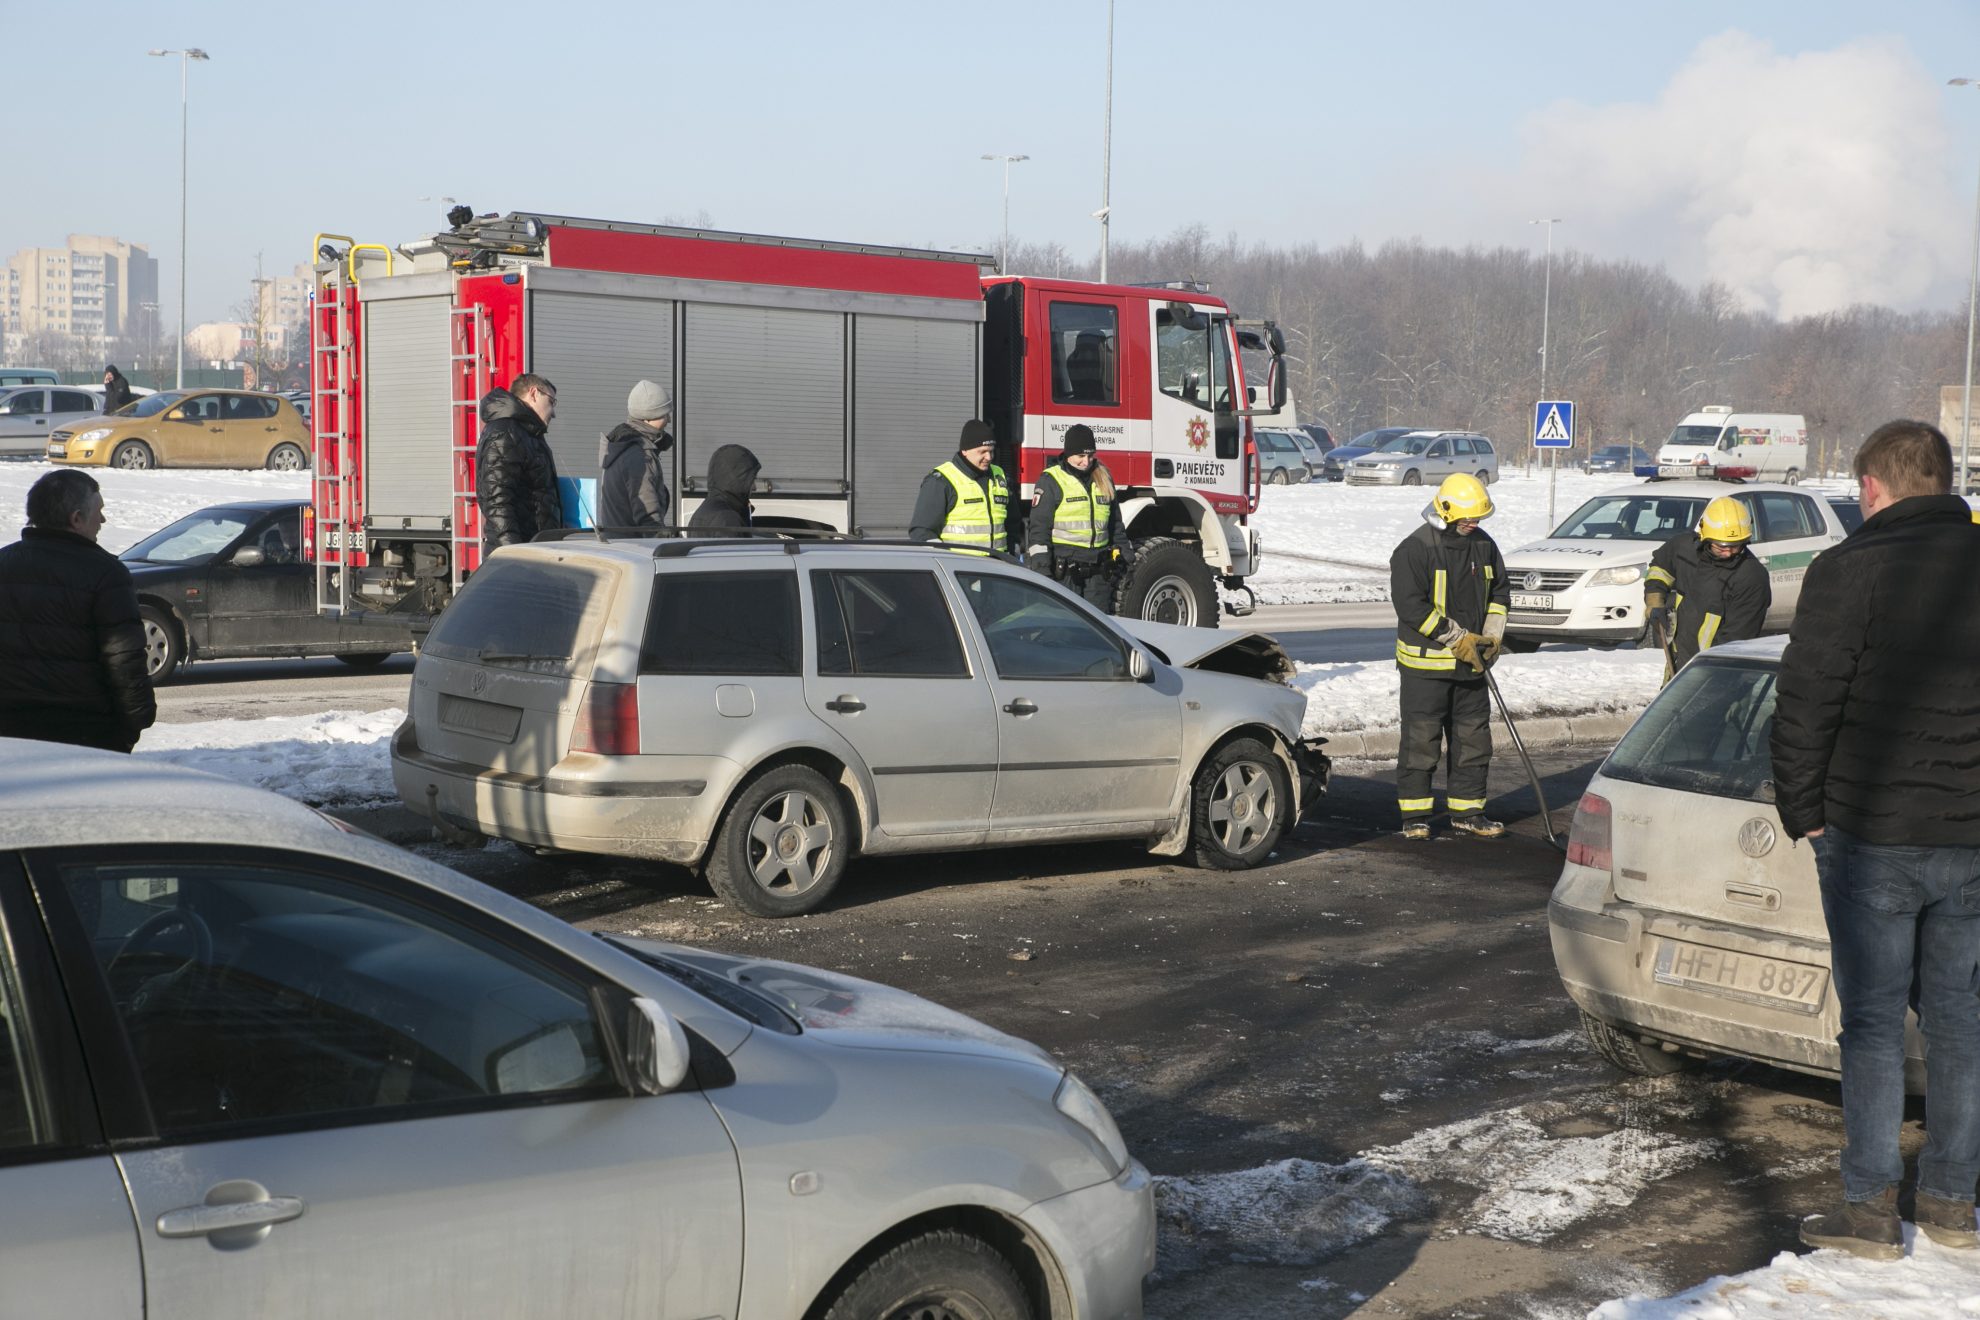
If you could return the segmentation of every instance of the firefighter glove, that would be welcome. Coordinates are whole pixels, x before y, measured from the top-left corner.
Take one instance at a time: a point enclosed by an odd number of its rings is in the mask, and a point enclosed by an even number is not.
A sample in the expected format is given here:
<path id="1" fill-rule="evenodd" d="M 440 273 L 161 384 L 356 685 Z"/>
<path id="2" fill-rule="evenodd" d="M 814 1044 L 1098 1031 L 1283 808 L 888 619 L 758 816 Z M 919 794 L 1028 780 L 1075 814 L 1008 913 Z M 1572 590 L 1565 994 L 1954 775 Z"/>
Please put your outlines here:
<path id="1" fill-rule="evenodd" d="M 1647 612 L 1647 623 L 1653 635 L 1660 639 L 1667 637 L 1671 629 L 1671 617 L 1669 607 L 1660 603 L 1651 606 Z"/>
<path id="2" fill-rule="evenodd" d="M 1457 659 L 1467 664 L 1482 674 L 1486 663 L 1481 655 L 1480 646 L 1487 640 L 1479 634 L 1465 631 L 1454 641 L 1449 644 L 1449 648 Z"/>
<path id="3" fill-rule="evenodd" d="M 1493 635 L 1488 632 L 1481 635 L 1478 651 L 1480 659 L 1485 667 L 1490 667 L 1500 655 L 1504 647 L 1503 637 Z"/>
<path id="4" fill-rule="evenodd" d="M 1502 646 L 1507 624 L 1507 615 L 1496 611 L 1488 613 L 1481 631 L 1482 635 L 1496 644 Z"/>

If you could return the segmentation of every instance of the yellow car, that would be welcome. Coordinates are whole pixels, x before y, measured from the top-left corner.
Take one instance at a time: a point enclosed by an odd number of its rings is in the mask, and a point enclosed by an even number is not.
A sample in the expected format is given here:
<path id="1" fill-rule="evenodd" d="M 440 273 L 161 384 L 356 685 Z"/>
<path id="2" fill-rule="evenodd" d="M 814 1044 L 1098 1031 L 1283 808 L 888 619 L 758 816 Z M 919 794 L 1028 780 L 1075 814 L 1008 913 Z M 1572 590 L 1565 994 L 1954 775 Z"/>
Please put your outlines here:
<path id="1" fill-rule="evenodd" d="M 136 471 L 158 467 L 257 468 L 297 471 L 309 467 L 310 435 L 299 414 L 287 400 L 275 394 L 244 390 L 200 389 L 152 393 L 111 415 L 90 417 L 50 433 L 45 457 L 54 463 L 109 466 Z"/>

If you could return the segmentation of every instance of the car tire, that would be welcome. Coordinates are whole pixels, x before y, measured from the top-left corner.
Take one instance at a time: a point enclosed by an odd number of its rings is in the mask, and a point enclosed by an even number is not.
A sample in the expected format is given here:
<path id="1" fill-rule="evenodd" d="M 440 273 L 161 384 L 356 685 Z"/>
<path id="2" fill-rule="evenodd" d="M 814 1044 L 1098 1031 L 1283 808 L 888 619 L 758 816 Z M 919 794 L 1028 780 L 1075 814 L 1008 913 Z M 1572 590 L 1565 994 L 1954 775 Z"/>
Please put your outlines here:
<path id="1" fill-rule="evenodd" d="M 1217 627 L 1221 609 L 1214 574 L 1197 546 L 1165 537 L 1157 537 L 1136 543 L 1133 561 L 1118 590 L 1114 612 L 1123 617 L 1188 626 Z"/>
<path id="2" fill-rule="evenodd" d="M 814 909 L 830 895 L 842 875 L 852 839 L 849 819 L 837 788 L 819 772 L 804 765 L 785 765 L 767 771 L 745 785 L 723 817 L 707 859 L 705 875 L 716 895 L 748 915 L 769 918 L 796 916 Z"/>
<path id="3" fill-rule="evenodd" d="M 1801 478 L 1801 471 L 1797 468 L 1791 468 L 1786 473 L 1784 479 L 1784 484 L 1794 486 L 1800 484 Z"/>
<path id="4" fill-rule="evenodd" d="M 1493 479 L 1489 471 L 1483 470 L 1476 473 L 1476 479 L 1483 485 L 1490 485 Z"/>
<path id="5" fill-rule="evenodd" d="M 341 654 L 336 657 L 343 664 L 356 669 L 368 669 L 375 668 L 391 658 L 394 652 L 372 652 L 374 653 Z"/>
<path id="6" fill-rule="evenodd" d="M 1190 796 L 1193 861 L 1199 867 L 1221 870 L 1247 870 L 1266 860 L 1286 830 L 1293 807 L 1293 794 L 1284 764 L 1273 748 L 1255 738 L 1239 738 L 1223 745 L 1207 759 L 1197 773 Z"/>
<path id="7" fill-rule="evenodd" d="M 164 610 L 154 605 L 141 605 L 140 611 L 145 647 L 146 675 L 155 686 L 171 680 L 184 658 L 184 644 L 176 621 Z"/>
<path id="8" fill-rule="evenodd" d="M 1423 480 L 1420 471 L 1413 469 L 1405 472 L 1400 483 L 1405 486 L 1420 486 Z"/>
<path id="9" fill-rule="evenodd" d="M 824 1313 L 823 1320 L 1010 1320 L 1032 1320 L 1035 1315 L 1020 1278 L 1007 1260 L 982 1240 L 951 1231 L 935 1231 L 911 1238 L 867 1264 L 842 1290 Z"/>
<path id="10" fill-rule="evenodd" d="M 304 471 L 309 469 L 309 456 L 301 447 L 291 442 L 284 442 L 275 446 L 268 455 L 265 464 L 266 469 L 280 471 Z"/>
<path id="11" fill-rule="evenodd" d="M 1584 1012 L 1581 1017 L 1584 1032 L 1591 1045 L 1605 1060 L 1620 1070 L 1635 1076 L 1665 1076 L 1689 1069 L 1698 1062 L 1682 1054 L 1667 1052 L 1656 1046 L 1643 1043 L 1630 1035 Z"/>
<path id="12" fill-rule="evenodd" d="M 156 466 L 155 457 L 149 445 L 140 440 L 128 440 L 117 445 L 110 457 L 109 466 L 123 470 L 149 470 Z"/>

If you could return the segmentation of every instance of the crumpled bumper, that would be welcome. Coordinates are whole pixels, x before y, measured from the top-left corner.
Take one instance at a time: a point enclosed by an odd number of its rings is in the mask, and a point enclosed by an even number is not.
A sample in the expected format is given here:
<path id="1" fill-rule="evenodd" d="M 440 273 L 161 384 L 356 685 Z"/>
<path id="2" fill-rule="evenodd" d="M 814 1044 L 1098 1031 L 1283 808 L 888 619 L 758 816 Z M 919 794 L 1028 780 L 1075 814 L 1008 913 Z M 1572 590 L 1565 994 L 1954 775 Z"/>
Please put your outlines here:
<path id="1" fill-rule="evenodd" d="M 1293 760 L 1299 774 L 1300 786 L 1299 798 L 1302 817 L 1311 814 L 1316 808 L 1327 787 L 1331 769 L 1331 760 L 1321 749 L 1327 739 L 1319 737 L 1301 738 L 1293 744 Z"/>

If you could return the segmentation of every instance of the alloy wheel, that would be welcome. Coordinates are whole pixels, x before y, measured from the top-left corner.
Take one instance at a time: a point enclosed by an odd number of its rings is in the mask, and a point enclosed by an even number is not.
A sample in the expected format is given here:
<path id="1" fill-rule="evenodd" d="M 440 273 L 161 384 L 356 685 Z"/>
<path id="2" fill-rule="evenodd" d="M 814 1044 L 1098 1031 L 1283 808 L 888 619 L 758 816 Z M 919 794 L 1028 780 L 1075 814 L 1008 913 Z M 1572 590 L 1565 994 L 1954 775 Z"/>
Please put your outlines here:
<path id="1" fill-rule="evenodd" d="M 829 817 L 823 806 L 804 792 L 793 790 L 770 797 L 758 811 L 749 829 L 748 864 L 754 882 L 766 892 L 790 898 L 809 891 L 831 864 L 835 842 Z"/>
<path id="2" fill-rule="evenodd" d="M 1251 761 L 1240 761 L 1226 769 L 1213 792 L 1207 809 L 1210 828 L 1220 847 L 1233 856 L 1243 855 L 1269 834 L 1276 822 L 1279 805 L 1272 777 L 1266 767 Z"/>

